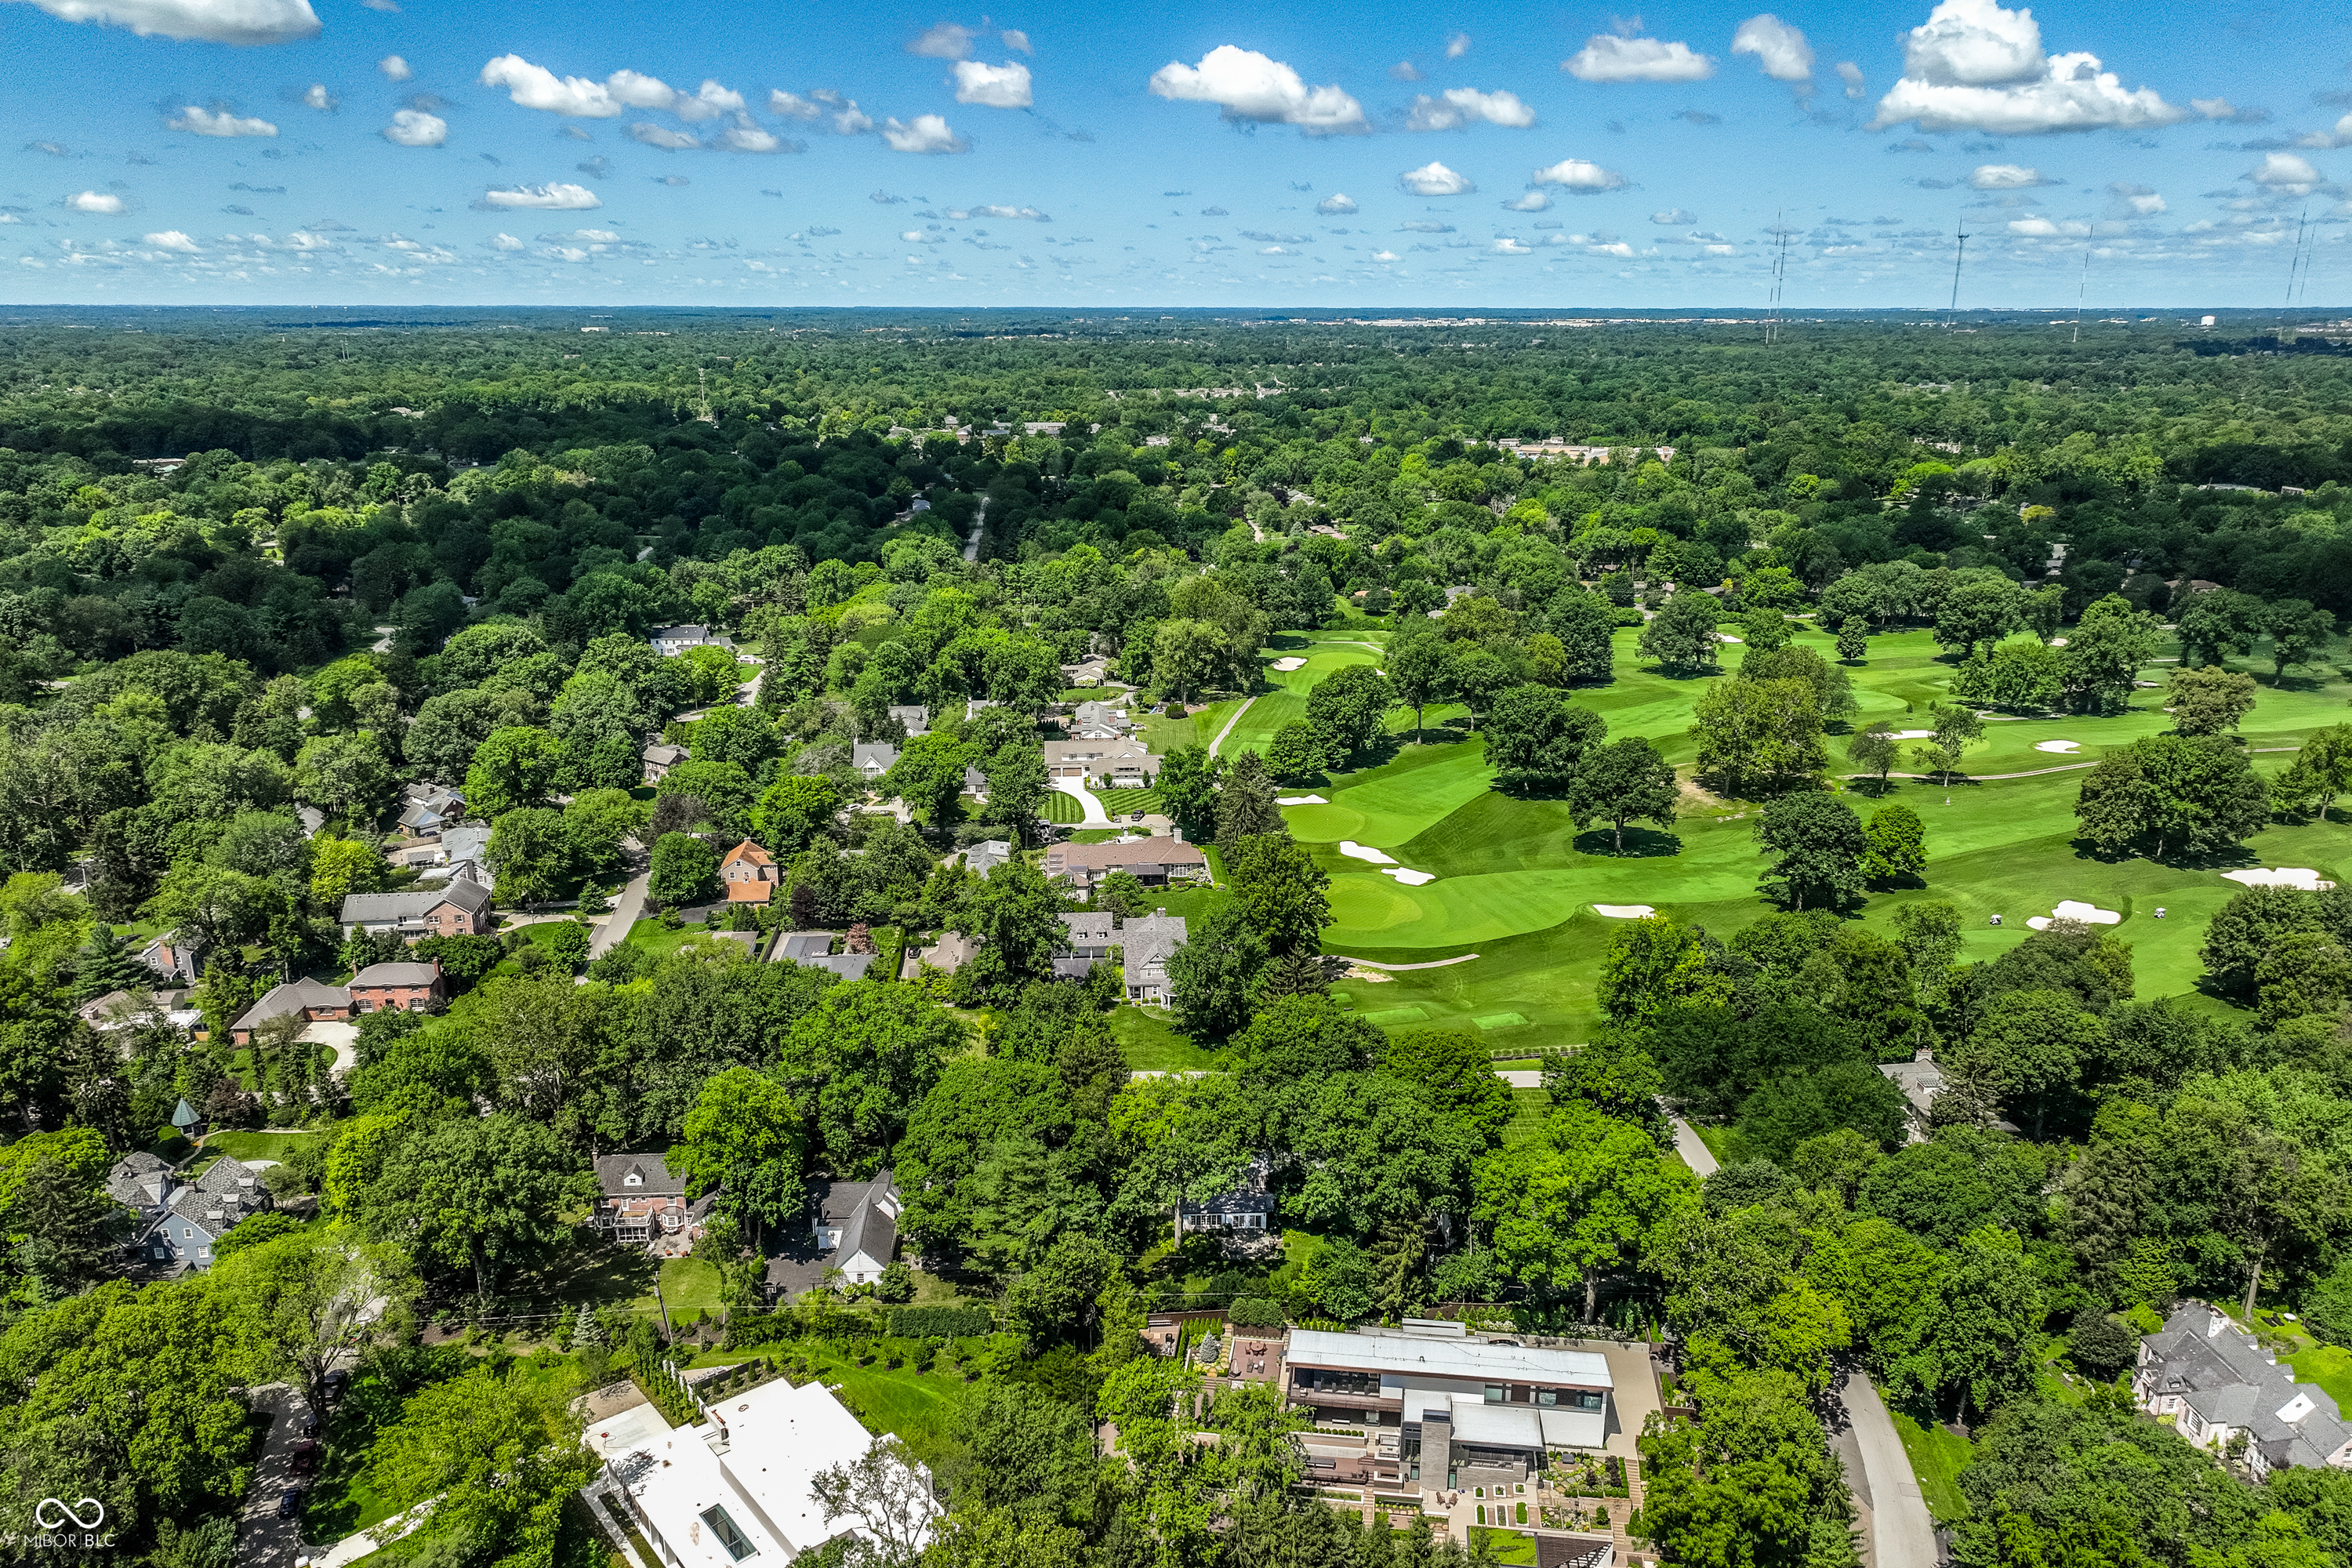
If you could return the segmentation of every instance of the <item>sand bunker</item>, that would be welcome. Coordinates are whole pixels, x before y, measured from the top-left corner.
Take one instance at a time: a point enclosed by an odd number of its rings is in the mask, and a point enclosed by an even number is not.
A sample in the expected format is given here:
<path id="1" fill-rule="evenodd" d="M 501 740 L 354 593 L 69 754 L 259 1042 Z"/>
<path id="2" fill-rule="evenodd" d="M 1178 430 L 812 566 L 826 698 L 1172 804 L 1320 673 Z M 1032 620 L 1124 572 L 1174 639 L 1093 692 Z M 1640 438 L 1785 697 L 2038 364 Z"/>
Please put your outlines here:
<path id="1" fill-rule="evenodd" d="M 1392 866 L 1383 868 L 1381 873 L 1408 886 L 1419 886 L 1436 879 L 1436 874 Z"/>
<path id="2" fill-rule="evenodd" d="M 1352 840 L 1341 840 L 1338 847 L 1340 854 L 1379 865 L 1395 865 L 1394 858 L 1376 848 L 1361 845 Z"/>
<path id="3" fill-rule="evenodd" d="M 1317 804 L 1328 804 L 1327 798 L 1318 795 L 1308 795 L 1277 798 L 1277 805 L 1283 806 L 1292 806 Z"/>
<path id="4" fill-rule="evenodd" d="M 1371 984 L 1384 984 L 1392 982 L 1395 976 L 1375 970 L 1367 969 L 1360 965 L 1351 965 L 1345 973 L 1345 979 Z"/>
<path id="5" fill-rule="evenodd" d="M 1298 657 L 1286 657 L 1272 662 L 1271 668 L 1278 672 L 1289 672 L 1304 668 L 1307 662 L 1306 658 Z"/>
<path id="6" fill-rule="evenodd" d="M 2063 637 L 2052 638 L 2047 646 L 2053 647 L 2063 647 L 2068 646 L 2069 639 Z"/>
<path id="7" fill-rule="evenodd" d="M 1644 904 L 1626 905 L 1595 904 L 1591 907 L 1602 917 L 1615 919 L 1637 919 L 1650 917 L 1655 913 L 1654 907 Z"/>
<path id="8" fill-rule="evenodd" d="M 2118 912 L 2102 910 L 2093 905 L 2077 900 L 2063 900 L 2054 907 L 2051 916 L 2032 916 L 2026 922 L 2030 928 L 2037 931 L 2045 930 L 2057 921 L 2065 921 L 2092 925 L 2118 925 L 2124 917 Z"/>
<path id="9" fill-rule="evenodd" d="M 2081 750 L 2081 743 L 2074 741 L 2053 740 L 2036 743 L 2033 749 L 2039 752 L 2055 753 L 2070 753 Z"/>
<path id="10" fill-rule="evenodd" d="M 1899 741 L 1915 740 L 1930 738 L 1935 732 L 1931 730 L 1912 729 L 1894 731 L 1890 733 L 1889 739 Z"/>
<path id="11" fill-rule="evenodd" d="M 1719 641 L 1727 644 L 1738 645 L 1742 643 L 1742 638 L 1727 634 L 1717 633 L 1717 636 Z"/>
<path id="12" fill-rule="evenodd" d="M 2296 868 L 2249 868 L 2221 873 L 2225 878 L 2250 887 L 2278 887 L 2316 891 L 2329 890 L 2336 884 L 2320 879 L 2315 869 Z"/>

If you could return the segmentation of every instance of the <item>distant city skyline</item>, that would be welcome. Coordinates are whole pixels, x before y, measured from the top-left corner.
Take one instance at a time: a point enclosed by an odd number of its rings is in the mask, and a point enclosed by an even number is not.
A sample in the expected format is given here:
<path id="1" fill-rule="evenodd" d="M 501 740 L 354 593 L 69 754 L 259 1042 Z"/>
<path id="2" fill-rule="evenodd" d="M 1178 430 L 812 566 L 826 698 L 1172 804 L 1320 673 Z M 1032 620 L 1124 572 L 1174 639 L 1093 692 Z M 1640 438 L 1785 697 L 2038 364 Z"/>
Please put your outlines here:
<path id="1" fill-rule="evenodd" d="M 1584 309 L 1764 308 L 1786 230 L 1786 310 L 1946 306 L 1957 231 L 1969 233 L 1962 307 L 2267 309 L 2352 297 L 2352 18 L 2080 0 L 2029 9 L 1982 0 L 1754 9 L 1689 4 L 1635 16 L 1484 4 L 1326 11 L 1290 5 L 1156 9 L 1058 5 L 993 17 L 898 8 L 788 16 L 725 0 L 657 21 L 610 3 L 447 8 L 436 0 L 13 0 L 0 24 L 16 71 L 0 185 L 0 297 L 16 303 L 384 303 Z"/>

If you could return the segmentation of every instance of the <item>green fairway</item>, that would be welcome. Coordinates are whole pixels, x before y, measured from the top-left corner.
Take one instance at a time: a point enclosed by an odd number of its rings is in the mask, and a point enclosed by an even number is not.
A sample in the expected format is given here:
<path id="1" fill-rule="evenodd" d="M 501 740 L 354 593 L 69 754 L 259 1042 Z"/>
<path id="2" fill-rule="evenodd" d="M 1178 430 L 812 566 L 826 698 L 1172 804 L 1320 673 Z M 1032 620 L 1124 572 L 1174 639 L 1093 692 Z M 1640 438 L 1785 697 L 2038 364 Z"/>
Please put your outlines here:
<path id="1" fill-rule="evenodd" d="M 1592 979 L 1616 923 L 1594 906 L 1648 906 L 1724 936 L 1769 911 L 1757 886 L 1769 862 L 1754 844 L 1757 807 L 1690 793 L 1673 833 L 1630 826 L 1620 856 L 1604 825 L 1578 829 L 1564 802 L 1502 795 L 1459 709 L 1431 709 L 1424 720 L 1431 744 L 1411 744 L 1412 713 L 1392 712 L 1393 751 L 1372 764 L 1317 786 L 1326 803 L 1284 808 L 1292 829 L 1331 879 L 1328 950 L 1394 965 L 1477 954 L 1451 967 L 1395 972 L 1387 983 L 1352 986 L 1355 1006 L 1383 1026 L 1473 1028 L 1499 1047 L 1531 1046 L 1589 1029 L 1596 1015 Z M 2169 728 L 2158 689 L 2145 689 L 2125 713 L 2101 717 L 1992 718 L 1951 785 L 1917 778 L 1843 784 L 1844 732 L 1829 737 L 1833 773 L 1865 817 L 1883 802 L 1907 805 L 1925 820 L 1930 858 L 1925 886 L 1876 891 L 1857 913 L 1873 928 L 1891 932 L 1894 912 L 1911 901 L 1950 902 L 1964 917 L 1964 961 L 1992 958 L 2032 934 L 2027 921 L 2074 899 L 2121 914 L 2120 933 L 2134 946 L 2140 997 L 2189 994 L 2200 1006 L 2222 1006 L 2195 992 L 2205 923 L 2239 888 L 2220 873 L 2241 865 L 2314 867 L 2326 879 L 2352 872 L 2352 836 L 2343 823 L 2273 825 L 2253 837 L 2243 858 L 2214 864 L 2096 859 L 2076 844 L 2074 811 L 2085 766 L 2113 750 Z M 1610 722 L 1612 735 L 1645 735 L 1688 776 L 1695 748 L 1686 731 L 1706 680 L 1667 678 L 1638 659 L 1632 628 L 1618 632 L 1615 680 L 1574 693 Z M 1928 706 L 1945 700 L 1955 665 L 1923 630 L 1873 638 L 1867 659 L 1849 666 L 1863 722 L 1884 717 L 1900 728 L 1927 729 Z M 2273 684 L 2267 671 L 2236 660 L 2263 681 L 2242 731 L 2258 772 L 2275 773 L 2310 731 L 2346 721 L 2352 687 L 2339 673 Z M 1276 673 L 1234 734 L 1253 744 L 1299 712 L 1316 679 L 1375 653 L 1338 638 L 1282 636 L 1267 656 L 1307 658 L 1302 668 Z M 1433 879 L 1411 886 L 1341 846 L 1370 847 Z M 1805 626 L 1796 640 L 1833 658 L 1832 640 Z M 2142 676 L 2162 679 L 2174 649 Z M 1743 648 L 1726 645 L 1726 670 L 1736 668 Z M 1895 772 L 1918 771 L 1907 752 Z"/>

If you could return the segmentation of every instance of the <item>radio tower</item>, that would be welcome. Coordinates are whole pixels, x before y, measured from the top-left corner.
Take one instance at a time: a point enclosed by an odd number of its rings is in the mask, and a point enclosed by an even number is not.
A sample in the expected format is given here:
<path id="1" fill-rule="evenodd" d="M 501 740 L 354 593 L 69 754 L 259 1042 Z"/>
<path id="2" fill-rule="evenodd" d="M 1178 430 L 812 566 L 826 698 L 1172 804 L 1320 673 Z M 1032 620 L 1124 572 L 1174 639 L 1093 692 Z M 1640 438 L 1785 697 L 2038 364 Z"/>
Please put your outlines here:
<path id="1" fill-rule="evenodd" d="M 1776 212 L 1776 247 L 1769 313 L 1767 323 L 1767 342 L 1769 346 L 1777 342 L 1780 326 L 1780 312 L 1784 289 L 1788 237 L 1784 212 Z"/>
<path id="2" fill-rule="evenodd" d="M 2073 343 L 2079 344 L 2081 325 L 2087 286 L 2087 272 L 2091 258 L 2091 247 L 2086 244 L 2081 280 L 2078 289 L 2078 306 L 2074 326 Z"/>
<path id="3" fill-rule="evenodd" d="M 1970 237 L 1965 231 L 1963 224 L 1956 226 L 1956 243 L 1955 264 L 1950 302 L 1948 308 L 1947 328 L 1949 331 L 1955 324 L 1957 301 L 1966 240 Z"/>

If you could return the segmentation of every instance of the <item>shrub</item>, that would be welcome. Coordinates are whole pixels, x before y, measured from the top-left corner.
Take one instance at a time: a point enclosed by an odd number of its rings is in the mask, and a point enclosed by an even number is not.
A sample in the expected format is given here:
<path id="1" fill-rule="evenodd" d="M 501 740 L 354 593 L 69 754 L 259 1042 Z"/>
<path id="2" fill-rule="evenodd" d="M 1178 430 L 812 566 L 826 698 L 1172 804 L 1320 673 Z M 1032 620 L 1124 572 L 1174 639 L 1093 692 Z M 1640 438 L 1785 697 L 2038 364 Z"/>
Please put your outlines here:
<path id="1" fill-rule="evenodd" d="M 987 1336 L 996 1331 L 992 1315 L 987 1309 L 972 1307 L 911 1306 L 894 1308 L 889 1314 L 889 1335 L 894 1338 L 914 1339 Z"/>
<path id="2" fill-rule="evenodd" d="M 1227 1309 L 1226 1319 L 1235 1328 L 1259 1329 L 1278 1329 L 1285 1325 L 1286 1315 L 1281 1302 L 1263 1298 L 1244 1297 L 1234 1300 Z"/>
<path id="3" fill-rule="evenodd" d="M 2340 1264 L 2305 1297 L 2301 1313 L 2304 1321 L 2320 1339 L 2336 1345 L 2352 1345 L 2352 1260 Z"/>

